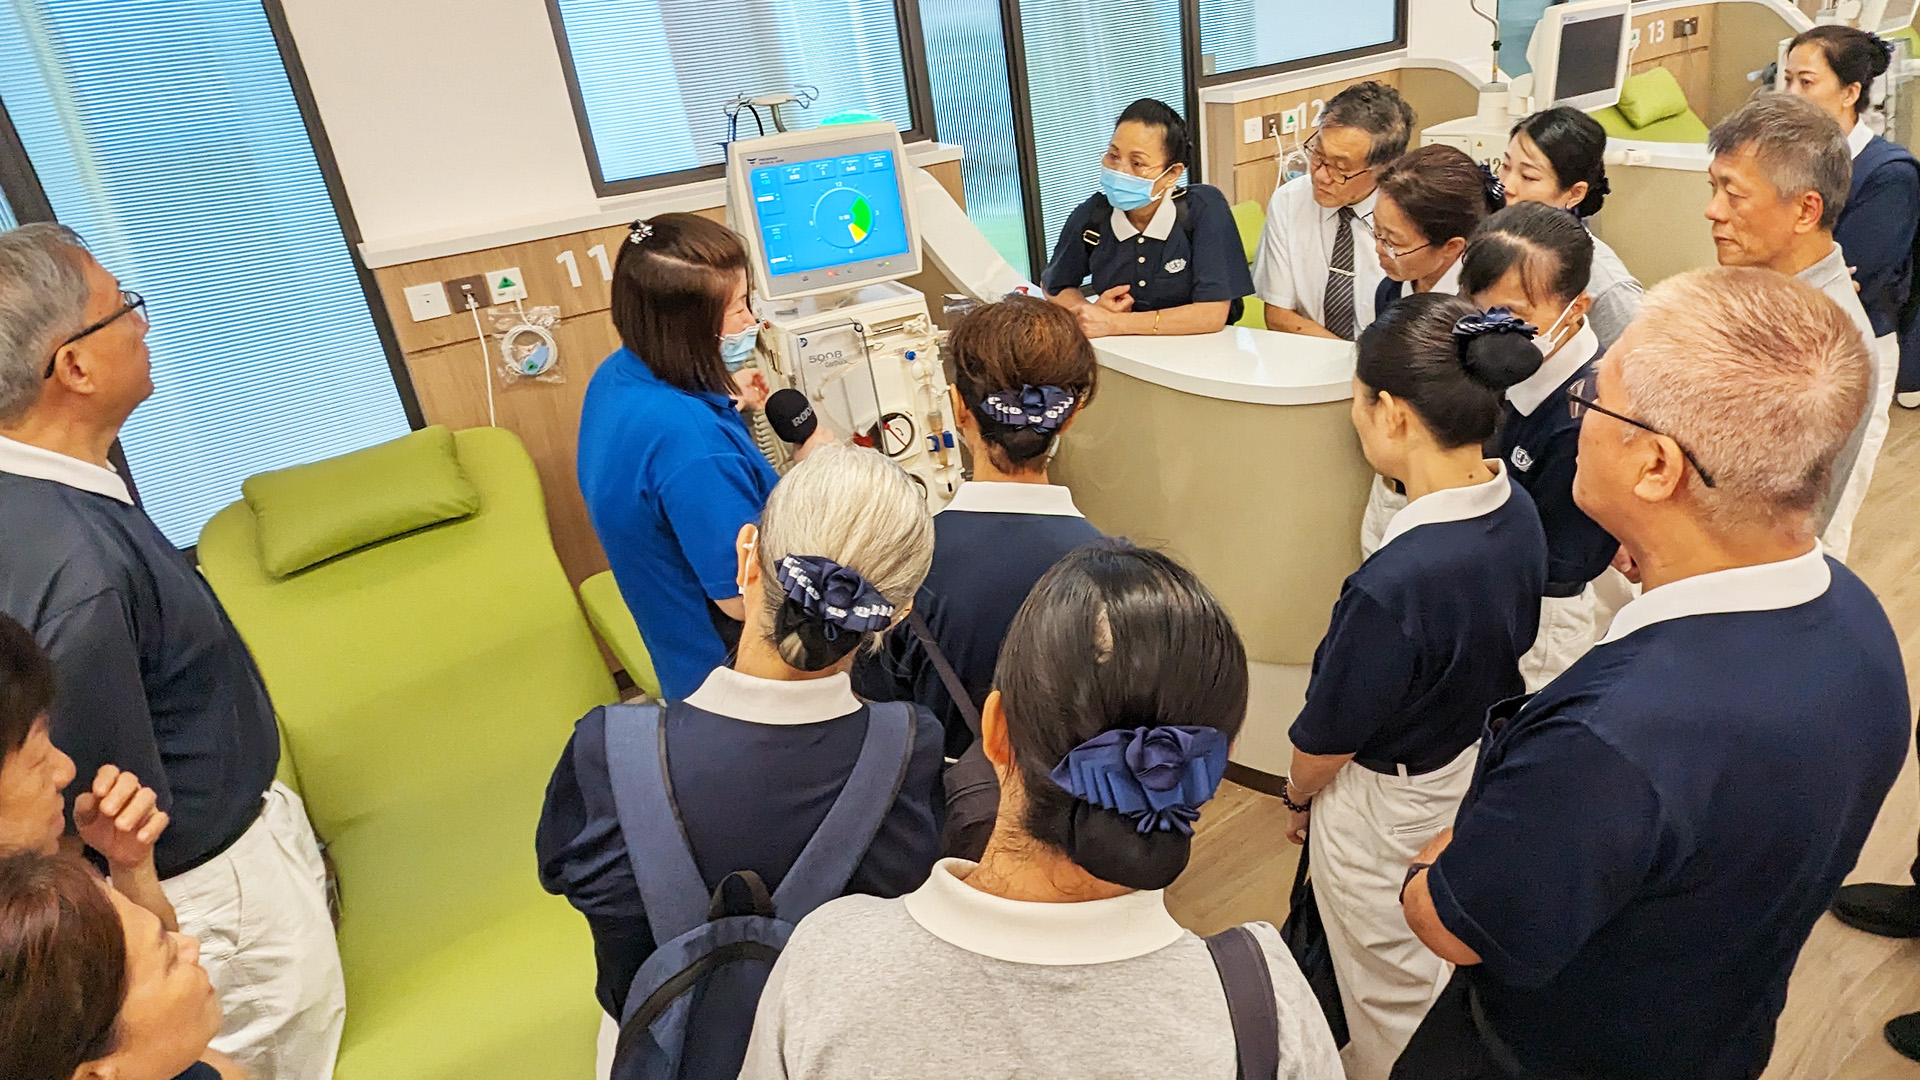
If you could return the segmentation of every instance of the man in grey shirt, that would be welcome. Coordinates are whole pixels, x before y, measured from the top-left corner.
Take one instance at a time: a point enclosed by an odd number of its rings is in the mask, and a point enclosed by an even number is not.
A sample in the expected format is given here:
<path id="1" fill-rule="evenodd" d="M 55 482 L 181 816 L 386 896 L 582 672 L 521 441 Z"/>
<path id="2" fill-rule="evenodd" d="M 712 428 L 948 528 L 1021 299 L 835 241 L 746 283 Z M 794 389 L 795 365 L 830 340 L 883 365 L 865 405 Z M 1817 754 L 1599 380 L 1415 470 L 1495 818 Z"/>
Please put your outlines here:
<path id="1" fill-rule="evenodd" d="M 1849 190 L 1853 160 L 1844 134 L 1830 115 L 1804 97 L 1763 92 L 1711 131 L 1709 176 L 1715 193 L 1706 211 L 1721 266 L 1757 266 L 1797 277 L 1833 298 L 1861 329 L 1873 365 L 1868 407 L 1834 465 L 1834 484 L 1814 517 L 1823 549 L 1844 561 L 1850 542 L 1852 523 L 1866 495 L 1877 457 L 1885 441 L 1898 360 L 1897 351 L 1880 349 L 1833 230 Z"/>

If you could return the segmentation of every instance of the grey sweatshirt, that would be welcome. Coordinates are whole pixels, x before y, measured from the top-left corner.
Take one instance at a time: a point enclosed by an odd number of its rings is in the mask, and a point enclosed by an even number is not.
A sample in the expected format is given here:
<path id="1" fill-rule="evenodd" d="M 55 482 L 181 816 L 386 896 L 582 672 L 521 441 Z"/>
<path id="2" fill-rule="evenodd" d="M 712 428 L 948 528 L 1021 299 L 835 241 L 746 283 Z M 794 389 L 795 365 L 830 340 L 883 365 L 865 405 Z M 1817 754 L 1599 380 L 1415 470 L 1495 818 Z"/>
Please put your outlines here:
<path id="1" fill-rule="evenodd" d="M 946 1080 L 1022 1077 L 1074 1077 L 1231 1080 L 1236 1076 L 1235 1044 L 1217 971 L 1202 940 L 1173 923 L 1160 892 L 1140 892 L 1110 900 L 1065 904 L 1022 903 L 980 893 L 959 880 L 973 865 L 946 859 L 919 891 L 894 901 L 854 895 L 825 904 L 800 924 L 775 967 L 761 999 L 741 1080 L 836 1080 L 937 1077 Z M 1280 1018 L 1281 1077 L 1290 1080 L 1340 1080 L 1343 1068 L 1318 1004 L 1274 927 L 1250 923 L 1267 956 Z"/>

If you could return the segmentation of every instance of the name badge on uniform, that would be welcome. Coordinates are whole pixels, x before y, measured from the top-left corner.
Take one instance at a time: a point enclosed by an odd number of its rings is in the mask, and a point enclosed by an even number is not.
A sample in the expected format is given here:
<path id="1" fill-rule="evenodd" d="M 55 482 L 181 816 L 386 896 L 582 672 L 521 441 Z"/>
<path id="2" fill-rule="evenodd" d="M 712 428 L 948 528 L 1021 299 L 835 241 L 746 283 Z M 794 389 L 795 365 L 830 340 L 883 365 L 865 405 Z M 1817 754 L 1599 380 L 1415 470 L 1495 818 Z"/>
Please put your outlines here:
<path id="1" fill-rule="evenodd" d="M 1173 274 L 1181 273 L 1187 266 L 1187 260 L 1177 258 L 1165 264 L 1164 269 L 1166 273 Z"/>
<path id="2" fill-rule="evenodd" d="M 1516 446 L 1511 453 L 1511 462 L 1515 468 L 1521 471 L 1529 471 L 1535 460 L 1523 447 Z"/>

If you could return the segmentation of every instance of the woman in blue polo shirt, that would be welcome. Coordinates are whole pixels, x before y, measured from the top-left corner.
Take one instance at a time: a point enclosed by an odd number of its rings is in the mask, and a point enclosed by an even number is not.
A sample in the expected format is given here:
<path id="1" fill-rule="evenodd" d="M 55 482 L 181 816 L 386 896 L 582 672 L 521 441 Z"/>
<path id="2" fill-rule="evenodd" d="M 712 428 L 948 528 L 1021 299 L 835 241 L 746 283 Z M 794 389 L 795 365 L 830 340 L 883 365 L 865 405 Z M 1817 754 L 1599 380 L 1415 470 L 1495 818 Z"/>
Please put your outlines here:
<path id="1" fill-rule="evenodd" d="M 1314 883 L 1352 1040 L 1342 1053 L 1349 1080 L 1383 1080 L 1450 973 L 1448 966 L 1416 939 L 1399 911 L 1398 893 L 1408 861 L 1448 825 L 1471 779 L 1484 717 L 1492 704 L 1523 692 L 1517 664 L 1534 639 L 1547 562 L 1546 540 L 1531 500 L 1498 461 L 1483 460 L 1482 448 L 1499 423 L 1504 392 L 1540 367 L 1530 328 L 1507 316 L 1487 316 L 1459 297 L 1430 293 L 1402 299 L 1360 336 L 1352 413 L 1365 455 L 1377 471 L 1402 483 L 1411 501 L 1390 520 L 1382 546 L 1346 580 L 1315 658 L 1304 707 L 1290 731 L 1296 753 L 1282 795 L 1294 815 L 1289 839 L 1309 843 Z"/>
<path id="2" fill-rule="evenodd" d="M 938 857 L 938 801 L 943 760 L 940 726 L 924 708 L 870 706 L 855 697 L 847 673 L 855 657 L 904 613 L 932 560 L 933 529 L 921 490 L 908 475 L 870 449 L 828 445 L 790 470 L 767 501 L 762 525 L 741 527 L 732 550 L 746 618 L 735 663 L 713 670 L 690 695 L 667 703 L 658 723 L 676 832 L 700 873 L 704 896 L 731 875 L 750 871 L 776 894 L 844 790 L 873 725 L 910 723 L 905 761 L 884 773 L 899 782 L 880 820 L 859 822 L 868 842 L 837 891 L 893 897 L 920 886 Z M 673 914 L 648 911 L 634 865 L 650 840 L 625 833 L 614 793 L 635 781 L 636 771 L 614 776 L 609 736 L 638 721 L 631 713 L 597 707 L 580 721 L 551 778 L 535 840 L 542 885 L 569 900 L 587 918 L 595 943 L 598 999 L 610 1018 L 623 1018 L 640 965 L 660 946 L 655 929 Z M 649 881 L 669 880 L 672 859 L 645 865 Z M 698 1075 L 735 1075 L 738 1057 L 728 1068 Z M 747 1031 L 742 1023 L 736 1048 L 744 1048 Z"/>
<path id="3" fill-rule="evenodd" d="M 1581 424 L 1571 412 L 1567 389 L 1592 377 L 1603 349 L 1588 316 L 1594 301 L 1587 289 L 1594 248 L 1587 232 L 1573 217 L 1541 204 L 1521 202 L 1491 217 L 1476 234 L 1463 262 L 1461 290 L 1483 309 L 1503 308 L 1541 331 L 1534 340 L 1545 360 L 1537 372 L 1508 390 L 1499 433 L 1489 446 L 1534 500 L 1548 541 L 1548 573 L 1538 638 L 1520 665 L 1529 691 L 1541 689 L 1593 646 L 1603 630 L 1603 612 L 1594 585 L 1609 569 L 1619 543 L 1575 504 L 1572 493 Z"/>
<path id="4" fill-rule="evenodd" d="M 594 373 L 583 404 L 577 458 L 579 484 L 594 527 L 627 605 L 635 618 L 667 698 L 683 698 L 725 661 L 745 612 L 734 577 L 733 541 L 742 525 L 755 521 L 778 478 L 754 442 L 732 395 L 739 393 L 730 373 L 746 367 L 753 355 L 758 325 L 749 303 L 746 249 L 737 235 L 697 215 L 676 213 L 634 223 L 615 263 L 610 314 L 623 344 Z"/>
<path id="5" fill-rule="evenodd" d="M 1226 198 L 1218 189 L 1204 185 L 1181 186 L 1191 148 L 1187 125 L 1171 107 L 1154 99 L 1139 99 L 1121 114 L 1103 161 L 1101 191 L 1083 202 L 1067 219 L 1041 282 L 1051 300 L 1075 313 L 1086 336 L 1214 333 L 1237 319 L 1253 285 L 1242 242 Z"/>

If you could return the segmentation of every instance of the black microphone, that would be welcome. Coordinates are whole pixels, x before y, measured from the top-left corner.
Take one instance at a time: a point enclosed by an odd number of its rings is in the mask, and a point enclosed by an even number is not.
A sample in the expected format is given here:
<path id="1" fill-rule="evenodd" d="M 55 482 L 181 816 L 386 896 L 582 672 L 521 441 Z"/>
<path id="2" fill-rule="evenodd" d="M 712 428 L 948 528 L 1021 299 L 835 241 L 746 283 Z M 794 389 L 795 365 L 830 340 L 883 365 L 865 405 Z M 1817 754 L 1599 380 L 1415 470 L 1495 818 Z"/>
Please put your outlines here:
<path id="1" fill-rule="evenodd" d="M 784 388 L 771 394 L 764 407 L 764 413 L 775 435 L 787 444 L 798 445 L 805 443 L 816 431 L 817 419 L 812 405 L 800 391 L 790 388 Z"/>

